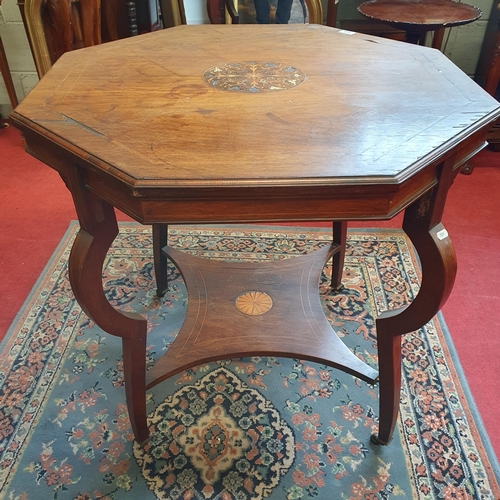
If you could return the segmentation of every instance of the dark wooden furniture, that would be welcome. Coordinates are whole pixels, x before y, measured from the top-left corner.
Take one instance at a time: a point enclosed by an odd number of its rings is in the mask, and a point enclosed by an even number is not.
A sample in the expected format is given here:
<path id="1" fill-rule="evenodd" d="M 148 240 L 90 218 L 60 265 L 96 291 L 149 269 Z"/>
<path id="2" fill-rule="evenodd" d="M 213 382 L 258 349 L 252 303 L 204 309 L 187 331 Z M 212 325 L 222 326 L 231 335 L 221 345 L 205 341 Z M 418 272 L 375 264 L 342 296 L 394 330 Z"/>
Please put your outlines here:
<path id="1" fill-rule="evenodd" d="M 231 20 L 231 24 L 239 24 L 239 15 L 237 10 L 235 7 L 233 0 L 207 0 L 207 10 L 210 21 L 213 24 L 226 24 L 226 13 L 228 14 Z M 179 0 L 180 3 L 183 3 L 183 0 Z"/>
<path id="2" fill-rule="evenodd" d="M 383 22 L 377 22 L 372 19 L 365 18 L 359 19 L 348 19 L 342 18 L 337 21 L 338 0 L 327 0 L 326 25 L 332 27 L 339 27 L 346 30 L 402 41 L 406 41 L 406 35 L 405 31 L 399 28 L 395 28 Z"/>
<path id="3" fill-rule="evenodd" d="M 142 34 L 155 31 L 161 28 L 161 23 L 157 0 L 127 0 L 125 4 L 128 10 L 130 20 L 130 10 L 135 7 L 137 18 L 137 33 L 131 31 L 129 35 L 133 36 L 137 34 Z"/>
<path id="4" fill-rule="evenodd" d="M 411 43 L 422 43 L 426 32 L 435 31 L 432 46 L 440 50 L 444 33 L 444 29 L 466 24 L 477 20 L 482 14 L 478 8 L 469 5 L 448 0 L 371 0 L 360 5 L 357 10 L 367 18 L 385 22 L 393 27 L 405 30 L 407 41 Z"/>
<path id="5" fill-rule="evenodd" d="M 4 81 L 5 86 L 7 90 L 8 95 L 11 105 L 13 109 L 18 105 L 18 101 L 8 62 L 1 37 L 0 38 L 0 72 Z"/>
<path id="6" fill-rule="evenodd" d="M 71 2 L 60 0 L 49 1 L 41 0 L 18 0 L 18 4 L 39 76 L 43 76 L 53 63 L 64 53 L 68 51 L 156 30 L 160 29 L 160 20 L 156 0 L 92 0 L 84 1 L 76 0 Z"/>
<path id="7" fill-rule="evenodd" d="M 376 321 L 379 354 L 380 426 L 374 442 L 389 443 L 397 420 L 401 378 L 401 335 L 420 328 L 436 314 L 451 292 L 457 267 L 451 240 L 441 222 L 447 193 L 462 165 L 484 146 L 489 125 L 500 116 L 500 104 L 453 65 L 442 53 L 428 48 L 312 25 L 254 26 L 180 26 L 179 27 L 65 54 L 11 115 L 15 123 L 25 134 L 28 152 L 58 171 L 73 195 L 81 227 L 71 253 L 69 266 L 72 288 L 84 311 L 105 331 L 122 338 L 127 403 L 134 433 L 140 443 L 148 438 L 145 391 L 173 373 L 205 361 L 252 355 L 278 355 L 321 361 L 374 383 L 377 373 L 342 346 L 333 330 L 326 325 L 315 294 L 320 265 L 339 249 L 337 243 L 286 265 L 248 271 L 232 264 L 198 263 L 174 250 L 165 250 L 180 266 L 190 289 L 186 325 L 156 367 L 146 376 L 147 319 L 115 310 L 104 296 L 101 272 L 106 253 L 118 230 L 113 206 L 144 224 L 375 220 L 391 218 L 404 209 L 403 227 L 419 253 L 422 269 L 422 285 L 414 301 L 403 309 L 383 311 Z M 273 305 L 263 314 L 248 315 L 248 303 L 257 302 L 264 308 Z M 287 295 L 277 292 L 280 282 L 286 283 Z M 294 323 L 307 324 L 305 331 L 294 329 Z M 287 317 L 293 304 L 293 322 Z M 256 300 L 255 292 L 267 294 Z M 236 278 L 229 277 L 236 267 Z"/>
<path id="8" fill-rule="evenodd" d="M 17 105 L 18 101 L 8 62 L 1 37 L 0 38 L 0 73 L 2 76 L 12 108 L 14 109 Z M 0 115 L 0 119 L 2 118 Z M 0 1 L 1 6 L 1 0 Z"/>

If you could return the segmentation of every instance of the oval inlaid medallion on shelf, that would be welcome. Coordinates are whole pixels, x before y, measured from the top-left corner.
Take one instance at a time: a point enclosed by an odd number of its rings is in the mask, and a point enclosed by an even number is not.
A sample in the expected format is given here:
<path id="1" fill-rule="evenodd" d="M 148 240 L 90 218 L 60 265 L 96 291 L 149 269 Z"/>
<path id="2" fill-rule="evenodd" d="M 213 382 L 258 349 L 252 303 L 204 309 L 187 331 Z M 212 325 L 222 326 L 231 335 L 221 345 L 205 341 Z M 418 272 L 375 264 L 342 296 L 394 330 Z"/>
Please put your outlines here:
<path id="1" fill-rule="evenodd" d="M 262 315 L 271 309 L 273 305 L 272 298 L 266 293 L 259 291 L 248 291 L 238 296 L 235 302 L 237 309 L 243 313 L 249 315 Z"/>
<path id="2" fill-rule="evenodd" d="M 271 62 L 235 62 L 224 64 L 210 68 L 203 75 L 203 80 L 210 86 L 225 91 L 234 91 L 255 93 L 265 91 L 274 91 L 287 90 L 296 87 L 305 81 L 306 75 L 300 70 L 289 65 Z"/>

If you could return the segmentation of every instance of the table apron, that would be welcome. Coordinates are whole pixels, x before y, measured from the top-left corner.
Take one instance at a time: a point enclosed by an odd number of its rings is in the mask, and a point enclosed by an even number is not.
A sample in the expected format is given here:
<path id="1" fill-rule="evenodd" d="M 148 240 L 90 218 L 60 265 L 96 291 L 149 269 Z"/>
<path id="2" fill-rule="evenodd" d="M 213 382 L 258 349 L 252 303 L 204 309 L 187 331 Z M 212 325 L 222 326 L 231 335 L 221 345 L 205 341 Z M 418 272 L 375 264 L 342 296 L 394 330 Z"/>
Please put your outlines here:
<path id="1" fill-rule="evenodd" d="M 154 197 L 136 196 L 133 190 L 117 180 L 88 169 L 82 170 L 82 178 L 86 188 L 136 220 L 144 224 L 161 223 L 177 224 L 188 223 L 261 222 L 355 220 L 390 219 L 436 185 L 438 165 L 423 170 L 401 184 L 371 185 L 352 185 L 296 186 L 205 188 L 154 188 Z"/>

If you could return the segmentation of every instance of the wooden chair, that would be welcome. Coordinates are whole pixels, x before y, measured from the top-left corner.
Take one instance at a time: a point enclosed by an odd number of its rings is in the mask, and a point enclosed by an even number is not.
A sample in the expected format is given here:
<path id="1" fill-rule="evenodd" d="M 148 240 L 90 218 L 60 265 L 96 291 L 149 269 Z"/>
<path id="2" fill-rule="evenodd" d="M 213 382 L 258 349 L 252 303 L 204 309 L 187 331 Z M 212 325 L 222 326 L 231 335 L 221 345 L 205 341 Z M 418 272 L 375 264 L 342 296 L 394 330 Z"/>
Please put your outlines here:
<path id="1" fill-rule="evenodd" d="M 4 82 L 12 109 L 16 108 L 18 101 L 8 62 L 1 37 L 0 38 L 0 72 L 4 81 Z M 8 124 L 1 123 L 0 128 L 4 128 L 8 126 Z M 0 115 L 0 119 L 2 118 Z"/>
<path id="2" fill-rule="evenodd" d="M 101 44 L 100 0 L 86 0 L 79 2 L 70 2 L 66 0 L 27 0 L 20 5 L 26 27 L 28 38 L 32 51 L 36 68 L 40 78 L 44 76 L 56 60 L 65 52 L 79 48 Z"/>
<path id="3" fill-rule="evenodd" d="M 238 10 L 233 0 L 207 0 L 207 11 L 211 24 L 226 24 L 228 17 L 232 24 L 239 24 L 239 17 Z"/>
<path id="4" fill-rule="evenodd" d="M 18 101 L 8 62 L 1 37 L 0 38 L 0 74 L 2 75 L 12 109 L 13 109 L 18 105 Z M 1 123 L 0 127 L 4 128 L 9 125 Z M 0 4 L 1 6 L 2 0 L 0 0 Z M 0 115 L 0 119 L 2 118 Z"/>
<path id="5" fill-rule="evenodd" d="M 0 39 L 0 73 L 2 76 L 7 92 L 12 109 L 14 109 L 18 104 L 18 100 L 9 66 L 7 58 L 1 36 Z M 0 122 L 0 128 L 4 128 L 8 127 L 8 123 Z M 0 0 L 0 4 L 1 6 L 2 0 Z M 2 119 L 1 115 L 0 119 Z"/>

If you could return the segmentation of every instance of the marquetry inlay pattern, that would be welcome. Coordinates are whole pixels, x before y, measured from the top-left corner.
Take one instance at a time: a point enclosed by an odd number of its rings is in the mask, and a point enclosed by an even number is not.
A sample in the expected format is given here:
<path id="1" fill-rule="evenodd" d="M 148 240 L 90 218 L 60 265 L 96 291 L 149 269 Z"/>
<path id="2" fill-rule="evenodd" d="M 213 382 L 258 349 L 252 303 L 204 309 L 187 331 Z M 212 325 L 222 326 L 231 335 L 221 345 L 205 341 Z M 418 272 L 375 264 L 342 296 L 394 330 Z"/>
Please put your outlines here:
<path id="1" fill-rule="evenodd" d="M 225 91 L 235 91 L 255 93 L 265 91 L 274 91 L 287 90 L 296 87 L 305 81 L 306 75 L 300 70 L 289 65 L 271 62 L 235 62 L 219 65 L 208 69 L 203 75 L 203 80 L 210 86 Z"/>
<path id="2" fill-rule="evenodd" d="M 313 360 L 318 359 L 327 360 L 328 365 L 337 367 L 374 384 L 377 378 L 377 372 L 358 358 L 335 333 L 325 315 L 318 291 L 320 279 L 325 264 L 341 247 L 336 244 L 322 246 L 318 251 L 283 259 L 248 262 L 237 262 L 202 258 L 172 247 L 164 247 L 164 253 L 182 272 L 189 297 L 185 319 L 175 340 L 166 352 L 147 373 L 147 386 L 151 387 L 188 365 L 193 366 L 219 359 L 234 359 L 254 355 L 273 355 Z"/>
<path id="3" fill-rule="evenodd" d="M 235 302 L 237 309 L 243 313 L 249 315 L 253 315 L 255 316 L 264 314 L 272 308 L 273 302 L 271 297 L 266 293 L 258 291 L 248 291 L 238 296 Z"/>

